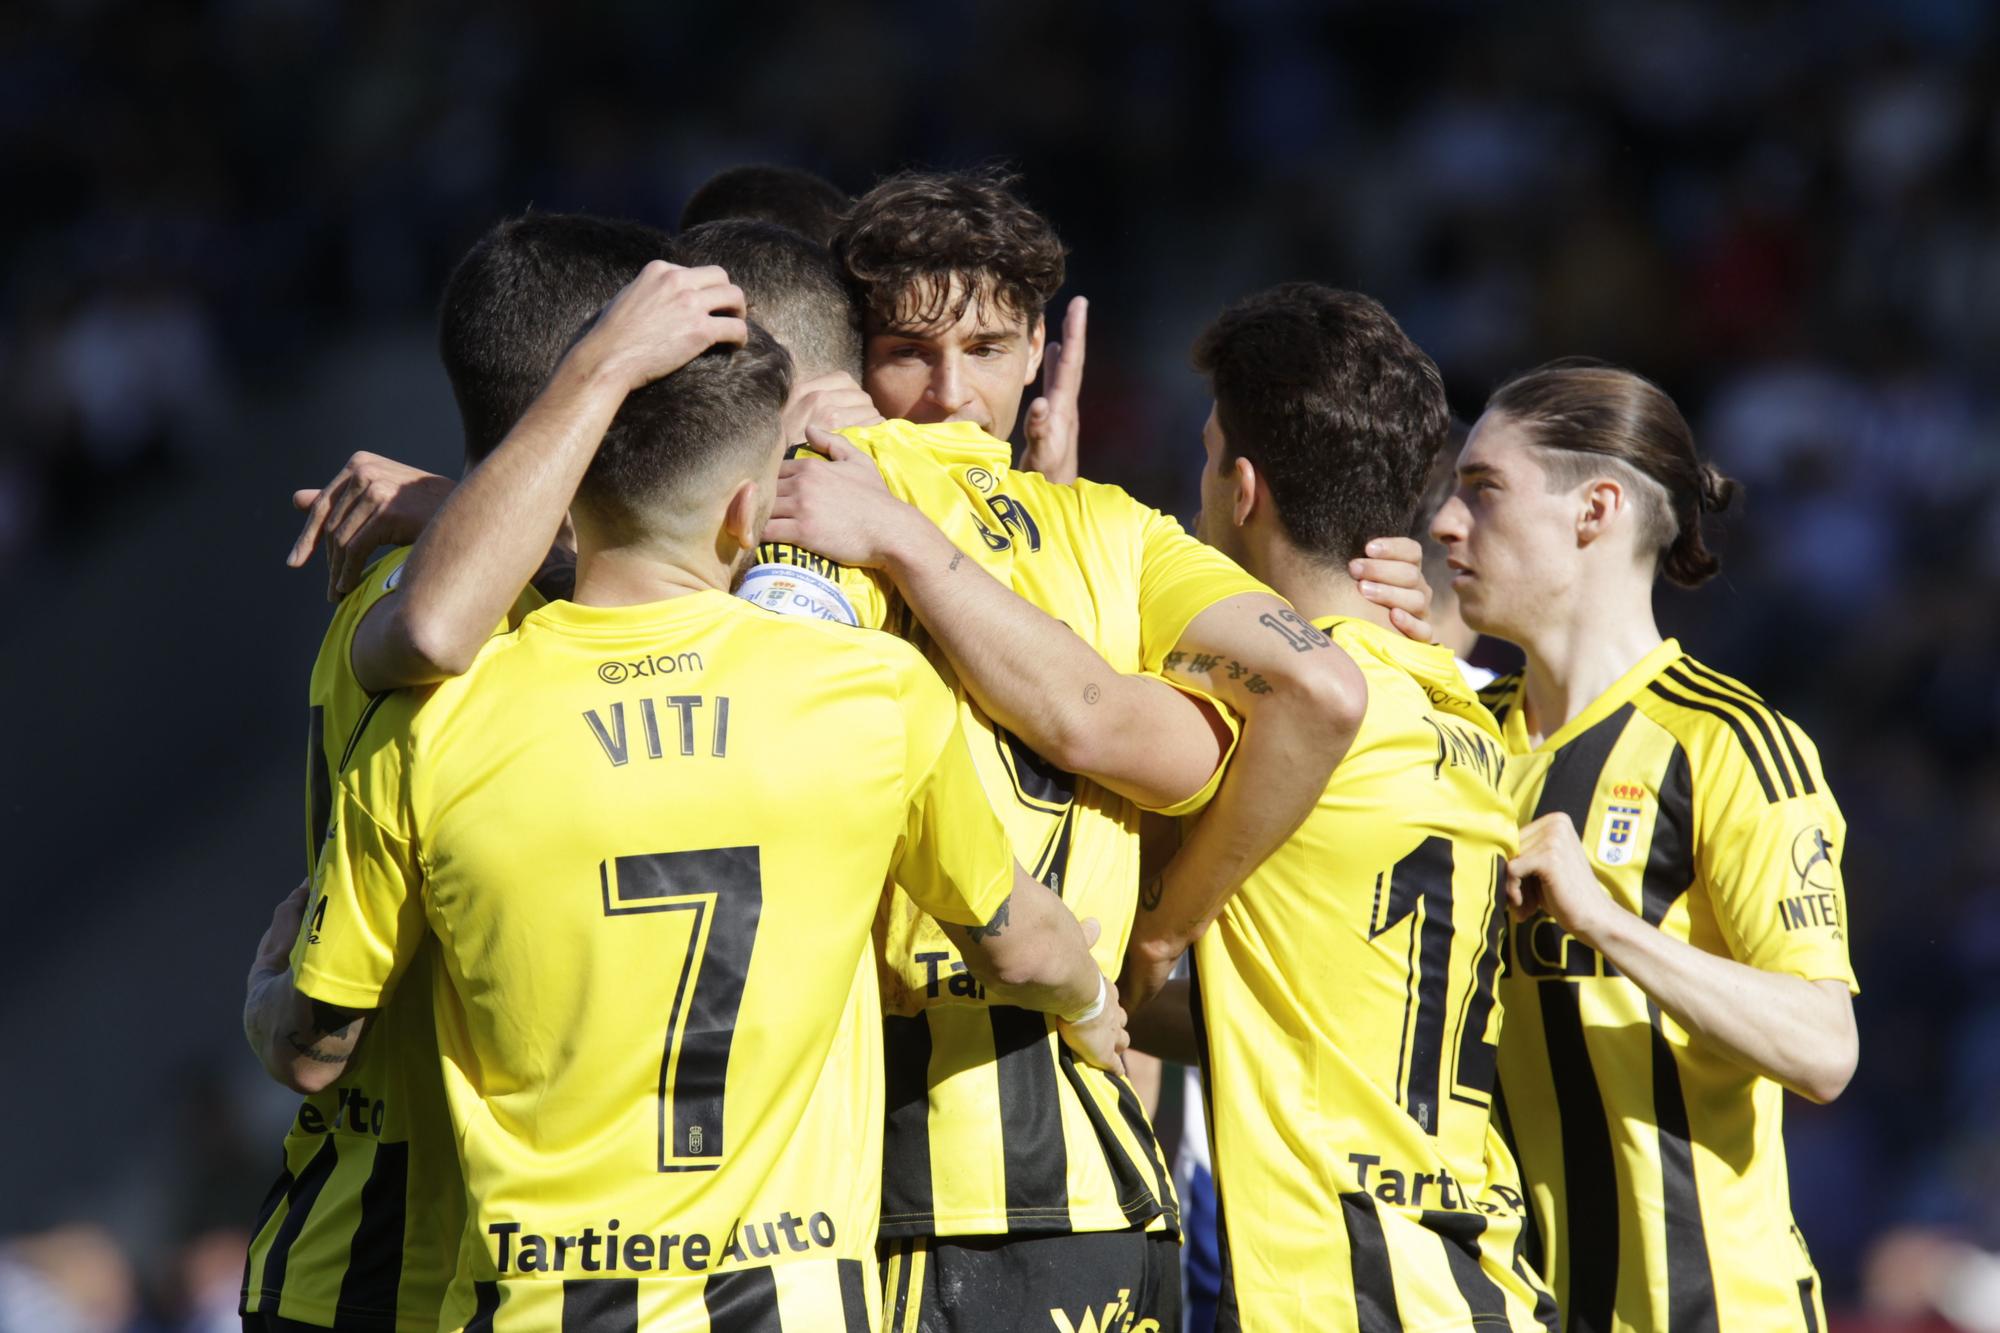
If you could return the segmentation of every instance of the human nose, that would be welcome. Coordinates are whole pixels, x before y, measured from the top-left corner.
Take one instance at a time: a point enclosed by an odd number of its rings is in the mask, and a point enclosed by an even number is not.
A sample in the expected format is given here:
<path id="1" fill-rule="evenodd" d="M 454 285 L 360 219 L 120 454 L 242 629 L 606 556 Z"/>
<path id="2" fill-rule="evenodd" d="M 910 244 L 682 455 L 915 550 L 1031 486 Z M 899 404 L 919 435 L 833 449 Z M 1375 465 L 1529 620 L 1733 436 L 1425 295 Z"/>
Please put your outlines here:
<path id="1" fill-rule="evenodd" d="M 1448 545 L 1464 540 L 1469 524 L 1469 511 L 1463 501 L 1455 494 L 1448 498 L 1433 517 L 1430 527 L 1430 535 L 1440 543 Z"/>

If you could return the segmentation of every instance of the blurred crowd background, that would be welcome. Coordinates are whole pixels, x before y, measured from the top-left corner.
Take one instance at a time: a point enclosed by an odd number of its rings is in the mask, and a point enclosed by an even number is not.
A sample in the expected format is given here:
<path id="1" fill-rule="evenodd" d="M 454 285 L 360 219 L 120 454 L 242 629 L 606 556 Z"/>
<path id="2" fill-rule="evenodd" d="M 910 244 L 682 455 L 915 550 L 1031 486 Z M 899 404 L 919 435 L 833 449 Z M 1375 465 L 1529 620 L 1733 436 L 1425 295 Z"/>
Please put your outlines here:
<path id="1" fill-rule="evenodd" d="M 1858 1079 L 1834 1106 L 1788 1108 L 1794 1206 L 1845 1328 L 1923 1328 L 1924 1274 L 1946 1236 L 2000 1249 L 2000 22 L 1986 0 L 1602 0 L 1521 4 L 931 0 L 745 7 L 410 5 L 371 0 L 24 0 L 0 8 L 0 144 L 12 203 L 0 212 L 0 572 L 7 862 L 0 885 L 0 1333 L 231 1328 L 243 1232 L 275 1167 L 289 1096 L 265 1084 L 237 1033 L 241 977 L 270 908 L 299 874 L 303 689 L 326 611 L 319 574 L 284 571 L 292 487 L 319 484 L 359 447 L 454 471 L 457 433 L 428 325 L 448 265 L 494 219 L 527 208 L 619 213 L 667 224 L 708 173 L 745 160 L 797 163 L 857 190 L 894 167 L 1010 160 L 1073 248 L 1069 291 L 1092 297 L 1083 470 L 1184 516 L 1194 505 L 1204 398 L 1186 349 L 1222 303 L 1272 281 L 1306 276 L 1378 295 L 1437 360 L 1466 418 L 1501 376 L 1559 354 L 1589 353 L 1640 368 L 1675 394 L 1711 455 L 1750 488 L 1726 532 L 1724 578 L 1661 609 L 1692 652 L 1755 685 L 1816 737 L 1851 827 L 1845 851 L 1863 1045 Z"/>

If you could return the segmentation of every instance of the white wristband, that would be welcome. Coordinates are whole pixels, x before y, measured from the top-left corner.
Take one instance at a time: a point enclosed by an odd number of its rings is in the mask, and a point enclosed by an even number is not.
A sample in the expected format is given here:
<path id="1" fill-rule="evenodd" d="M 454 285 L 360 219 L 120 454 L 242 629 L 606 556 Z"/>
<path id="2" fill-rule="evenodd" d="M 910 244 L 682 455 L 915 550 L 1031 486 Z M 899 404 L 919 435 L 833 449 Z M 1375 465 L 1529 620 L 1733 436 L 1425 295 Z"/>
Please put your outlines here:
<path id="1" fill-rule="evenodd" d="M 1108 984 L 1103 974 L 1099 972 L 1100 989 L 1093 1002 L 1084 1010 L 1072 1016 L 1060 1016 L 1066 1024 L 1077 1025 L 1092 1021 L 1103 1012 L 1108 998 Z"/>

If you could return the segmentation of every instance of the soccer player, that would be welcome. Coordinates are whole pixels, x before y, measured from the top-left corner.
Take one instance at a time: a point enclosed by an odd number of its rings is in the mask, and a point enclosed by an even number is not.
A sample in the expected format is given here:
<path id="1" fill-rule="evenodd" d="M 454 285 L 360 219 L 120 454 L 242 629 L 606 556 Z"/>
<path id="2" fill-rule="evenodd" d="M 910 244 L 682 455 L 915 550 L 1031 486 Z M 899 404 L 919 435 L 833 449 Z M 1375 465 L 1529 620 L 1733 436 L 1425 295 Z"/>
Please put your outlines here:
<path id="1" fill-rule="evenodd" d="M 1111 486 L 1059 486 L 1009 469 L 1007 444 L 966 423 L 890 424 L 849 434 L 881 464 L 880 476 L 846 444 L 826 444 L 840 459 L 787 465 L 807 508 L 856 531 L 817 531 L 836 559 L 810 553 L 807 533 L 770 525 L 762 557 L 833 586 L 832 614 L 873 626 L 896 621 L 905 590 L 943 662 L 963 662 L 974 701 L 962 711 L 988 791 L 1000 802 L 1020 858 L 1106 927 L 1098 953 L 1115 966 L 1137 895 L 1137 805 L 1199 805 L 1213 789 L 1223 748 L 1217 716 L 1179 689 L 1139 673 L 1179 650 L 1187 690 L 1210 690 L 1247 714 L 1236 817 L 1248 858 L 1283 838 L 1317 791 L 1288 811 L 1292 789 L 1313 782 L 1313 741 L 1325 728 L 1316 647 L 1285 619 L 1291 610 L 1224 558 Z M 890 969 L 891 1106 L 884 1228 L 891 1237 L 896 1324 L 1008 1328 L 1025 1305 L 1076 1321 L 1108 1307 L 1171 1324 L 1178 1296 L 1172 1190 L 1132 1089 L 1066 1057 L 1041 1018 L 993 1003 L 945 941 L 900 900 L 882 931 Z M 559 522 L 575 454 L 553 433 L 544 451 L 503 448 L 465 483 L 495 497 L 483 522 L 455 497 L 434 534 L 462 557 L 432 602 L 444 635 L 464 635 L 527 576 L 535 544 Z M 724 262 L 732 274 L 793 274 L 794 283 L 743 287 L 753 309 L 803 347 L 834 346 L 853 316 L 838 272 L 693 245 L 688 257 Z M 904 540 L 916 554 L 888 596 L 839 560 L 847 543 Z M 1009 254 L 973 249 L 958 262 L 1028 319 Z M 972 236 L 1005 235 L 1016 219 L 1006 214 Z M 821 482 L 852 494 L 812 500 Z M 773 239 L 766 233 L 737 230 L 738 244 Z M 801 365 L 801 375 L 840 371 L 837 365 Z M 412 606 L 433 596 L 412 579 Z M 940 1311 L 943 1291 L 961 1298 Z"/>
<path id="2" fill-rule="evenodd" d="M 1847 1085 L 1858 1055 L 1841 868 L 1845 828 L 1810 740 L 1749 687 L 1697 662 L 1657 631 L 1650 602 L 1657 575 L 1692 588 L 1718 571 L 1701 533 L 1702 515 L 1724 509 L 1736 487 L 1698 457 L 1688 425 L 1663 391 L 1632 372 L 1586 363 L 1553 363 L 1496 389 L 1458 460 L 1459 491 L 1435 519 L 1468 625 L 1521 646 L 1527 666 L 1484 692 L 1504 728 L 1508 783 L 1525 829 L 1507 879 L 1520 916 L 1508 933 L 1499 1087 L 1539 1231 L 1540 1263 L 1573 1331 L 1668 1329 L 1820 1330 L 1826 1326 L 1816 1273 L 1790 1211 L 1781 1122 L 1784 1089 L 1827 1102 Z"/>
<path id="3" fill-rule="evenodd" d="M 1408 641 L 1358 589 L 1371 533 L 1408 530 L 1449 420 L 1439 371 L 1373 299 L 1298 282 L 1270 289 L 1230 307 L 1197 341 L 1194 360 L 1213 385 L 1198 532 L 1270 584 L 1335 645 L 1355 717 L 1331 777 L 1301 829 L 1245 879 L 1220 871 L 1200 822 L 1143 900 L 1121 984 L 1135 1012 L 1191 943 L 1195 945 L 1194 999 L 1208 1099 L 1224 1268 L 1217 1327 L 1243 1330 L 1553 1328 L 1554 1304 L 1529 1276 L 1516 1250 L 1524 1215 L 1515 1166 L 1489 1119 L 1497 1028 L 1495 985 L 1505 913 L 1499 877 L 1516 839 L 1496 725 L 1461 677 L 1450 649 Z"/>
<path id="4" fill-rule="evenodd" d="M 675 268 L 650 263 L 563 360 L 515 433 L 562 421 L 595 437 L 574 506 L 579 552 L 574 600 L 541 607 L 449 683 L 390 696 L 354 743 L 295 963 L 294 1023 L 311 1041 L 291 1070 L 302 1081 L 335 1077 L 366 1022 L 434 939 L 433 992 L 446 1087 L 472 1214 L 441 1327 L 508 1329 L 686 1327 L 852 1331 L 873 1327 L 882 1099 L 878 983 L 870 936 L 887 876 L 939 918 L 980 982 L 1012 1003 L 1066 1015 L 1062 1034 L 1087 1060 L 1116 1067 L 1123 1021 L 1075 919 L 1054 895 L 1019 872 L 958 734 L 952 697 L 917 653 L 894 639 L 768 615 L 726 592 L 753 549 L 780 457 L 790 358 L 753 323 L 741 347 L 721 343 L 659 379 L 679 358 Z"/>
<path id="5" fill-rule="evenodd" d="M 306 1097 L 286 1136 L 283 1167 L 253 1230 L 241 1301 L 246 1329 L 329 1328 L 362 1330 L 431 1329 L 456 1262 L 463 1191 L 443 1098 L 425 968 L 420 968 L 372 1020 L 373 1034 L 335 1083 Z M 665 253 L 671 238 L 640 224 L 569 215 L 531 215 L 501 223 L 474 245 L 452 274 L 441 305 L 439 350 L 459 408 L 468 468 L 491 452 L 542 386 L 569 343 L 636 270 Z M 373 456 L 358 455 L 332 484 L 311 496 L 304 556 L 322 529 L 337 552 L 329 579 L 344 591 L 311 674 L 306 833 L 309 870 L 325 843 L 339 772 L 359 726 L 392 687 L 440 679 L 441 671 L 412 654 L 395 596 L 408 550 L 393 551 L 362 573 L 372 538 L 389 538 L 446 482 Z M 283 1046 L 285 1030 L 274 1030 L 291 984 L 288 961 L 305 903 L 301 892 L 282 903 L 253 968 L 245 1025 L 255 1047 Z M 689 358 L 718 338 L 742 338 L 742 295 L 712 270 L 679 274 L 678 353 Z M 504 614 L 509 626 L 544 602 L 539 589 L 566 583 L 567 562 L 547 562 Z"/>
<path id="6" fill-rule="evenodd" d="M 721 170 L 695 189 L 685 204 L 678 224 L 683 232 L 703 224 L 726 219 L 756 220 L 782 225 L 822 246 L 829 242 L 854 200 L 829 180 L 801 168 L 769 164 L 747 164 Z"/>

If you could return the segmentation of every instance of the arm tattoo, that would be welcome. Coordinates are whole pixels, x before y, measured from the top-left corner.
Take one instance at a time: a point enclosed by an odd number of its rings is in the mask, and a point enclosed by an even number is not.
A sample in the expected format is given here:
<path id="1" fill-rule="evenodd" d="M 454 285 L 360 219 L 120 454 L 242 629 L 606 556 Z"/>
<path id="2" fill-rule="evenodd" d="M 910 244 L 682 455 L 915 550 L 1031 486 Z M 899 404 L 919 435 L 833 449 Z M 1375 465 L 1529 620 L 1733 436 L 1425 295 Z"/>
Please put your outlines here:
<path id="1" fill-rule="evenodd" d="M 1085 685 L 1082 696 L 1084 701 L 1087 705 L 1094 705 L 1101 696 L 1101 688 L 1094 683 Z"/>
<path id="2" fill-rule="evenodd" d="M 1142 886 L 1140 897 L 1142 907 L 1148 911 L 1157 910 L 1163 898 L 1164 885 L 1162 876 L 1156 876 L 1151 880 Z"/>
<path id="3" fill-rule="evenodd" d="M 981 941 L 999 936 L 1005 931 L 1009 923 L 1011 894 L 996 908 L 991 918 L 983 925 L 966 927 L 967 936 L 974 941 Z"/>
<path id="4" fill-rule="evenodd" d="M 960 565 L 964 558 L 964 554 L 961 550 L 960 552 L 955 552 L 947 568 L 947 572 L 955 572 Z"/>
<path id="5" fill-rule="evenodd" d="M 341 1064 L 350 1058 L 351 1051 L 327 1051 L 322 1044 L 329 1039 L 336 1042 L 345 1041 L 359 1012 L 330 1005 L 318 1000 L 310 1000 L 310 1033 L 302 1034 L 295 1028 L 285 1033 L 285 1040 L 295 1053 L 316 1063 Z"/>
<path id="6" fill-rule="evenodd" d="M 1282 608 L 1274 613 L 1265 613 L 1259 617 L 1259 623 L 1269 627 L 1283 637 L 1294 651 L 1304 653 L 1330 646 L 1330 639 L 1320 630 L 1288 608 Z"/>

